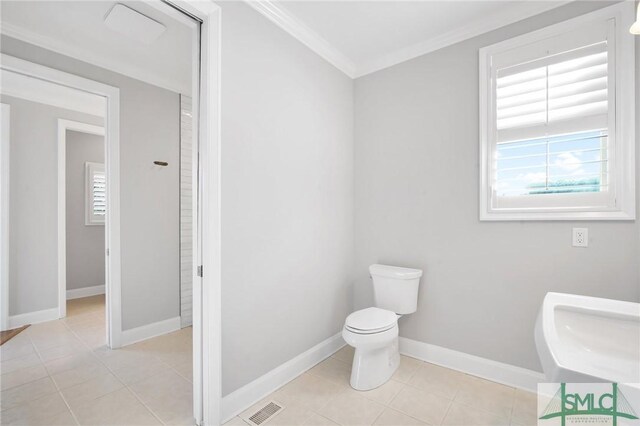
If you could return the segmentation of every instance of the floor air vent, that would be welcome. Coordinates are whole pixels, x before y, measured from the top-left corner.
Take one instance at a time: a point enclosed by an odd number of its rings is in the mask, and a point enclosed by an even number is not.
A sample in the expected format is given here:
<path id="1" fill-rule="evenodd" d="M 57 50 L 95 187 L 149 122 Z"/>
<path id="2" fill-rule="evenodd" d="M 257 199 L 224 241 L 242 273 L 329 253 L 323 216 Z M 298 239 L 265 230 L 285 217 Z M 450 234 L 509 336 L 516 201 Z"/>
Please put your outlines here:
<path id="1" fill-rule="evenodd" d="M 243 420 L 252 425 L 257 426 L 262 425 L 266 423 L 282 411 L 284 408 L 283 404 L 278 403 L 274 401 L 270 401 L 263 407 L 253 414 L 246 417 L 242 416 Z"/>

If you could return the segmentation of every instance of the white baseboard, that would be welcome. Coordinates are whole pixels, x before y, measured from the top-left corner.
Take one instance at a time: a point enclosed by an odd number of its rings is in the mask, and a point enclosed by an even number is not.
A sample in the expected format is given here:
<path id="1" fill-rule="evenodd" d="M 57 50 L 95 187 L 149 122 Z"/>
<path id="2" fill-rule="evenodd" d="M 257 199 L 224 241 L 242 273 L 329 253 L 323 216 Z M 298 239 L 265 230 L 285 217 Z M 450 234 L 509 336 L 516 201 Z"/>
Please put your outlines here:
<path id="1" fill-rule="evenodd" d="M 330 356 L 345 345 L 340 333 L 338 333 L 278 367 L 248 384 L 226 396 L 222 400 L 222 415 L 223 423 L 229 420 L 274 391 L 303 373 Z"/>
<path id="2" fill-rule="evenodd" d="M 401 337 L 399 338 L 400 353 L 424 361 L 466 373 L 510 386 L 530 391 L 537 392 L 537 383 L 546 382 L 544 374 L 542 373 L 472 355 L 438 346 Z"/>
<path id="3" fill-rule="evenodd" d="M 8 329 L 13 329 L 25 325 L 30 324 L 34 324 L 47 321 L 55 320 L 59 318 L 59 311 L 58 306 L 54 308 L 48 309 L 12 316 L 8 318 Z"/>
<path id="4" fill-rule="evenodd" d="M 125 346 L 165 334 L 175 331 L 180 330 L 180 316 L 160 321 L 136 328 L 126 330 L 122 331 L 121 346 Z"/>
<path id="5" fill-rule="evenodd" d="M 69 300 L 86 297 L 103 294 L 105 294 L 105 285 L 97 285 L 99 286 L 84 287 L 75 289 L 71 289 L 66 291 L 66 299 Z"/>

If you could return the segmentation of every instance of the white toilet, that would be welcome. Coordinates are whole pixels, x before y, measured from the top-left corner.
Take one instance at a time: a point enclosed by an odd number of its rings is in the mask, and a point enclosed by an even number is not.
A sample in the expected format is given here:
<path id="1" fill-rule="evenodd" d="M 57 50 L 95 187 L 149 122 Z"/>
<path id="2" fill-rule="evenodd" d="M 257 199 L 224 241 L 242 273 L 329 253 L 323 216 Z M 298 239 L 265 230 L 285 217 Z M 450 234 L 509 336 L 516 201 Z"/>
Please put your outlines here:
<path id="1" fill-rule="evenodd" d="M 369 269 L 373 284 L 375 306 L 357 311 L 348 316 L 343 329 L 342 336 L 347 343 L 355 348 L 350 384 L 354 389 L 363 391 L 373 389 L 380 386 L 389 380 L 399 365 L 400 359 L 398 344 L 398 330 L 397 319 L 402 315 L 413 313 L 417 308 L 418 289 L 422 270 L 382 265 L 371 265 Z"/>

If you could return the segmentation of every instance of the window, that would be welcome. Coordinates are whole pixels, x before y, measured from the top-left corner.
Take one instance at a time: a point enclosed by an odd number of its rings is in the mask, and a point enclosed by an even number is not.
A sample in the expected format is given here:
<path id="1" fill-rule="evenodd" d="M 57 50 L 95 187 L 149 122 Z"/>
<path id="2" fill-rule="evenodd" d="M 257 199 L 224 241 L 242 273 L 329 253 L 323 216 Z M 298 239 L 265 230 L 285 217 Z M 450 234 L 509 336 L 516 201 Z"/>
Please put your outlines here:
<path id="1" fill-rule="evenodd" d="M 89 162 L 85 162 L 85 191 L 86 195 L 85 210 L 85 225 L 104 225 L 106 213 L 106 178 L 104 164 Z"/>
<path id="2" fill-rule="evenodd" d="M 634 105 L 634 53 L 632 36 L 626 30 L 633 20 L 633 5 L 624 2 L 578 18 L 484 48 L 480 50 L 480 126 L 481 156 L 480 219 L 486 220 L 635 219 L 634 139 L 635 118 Z"/>

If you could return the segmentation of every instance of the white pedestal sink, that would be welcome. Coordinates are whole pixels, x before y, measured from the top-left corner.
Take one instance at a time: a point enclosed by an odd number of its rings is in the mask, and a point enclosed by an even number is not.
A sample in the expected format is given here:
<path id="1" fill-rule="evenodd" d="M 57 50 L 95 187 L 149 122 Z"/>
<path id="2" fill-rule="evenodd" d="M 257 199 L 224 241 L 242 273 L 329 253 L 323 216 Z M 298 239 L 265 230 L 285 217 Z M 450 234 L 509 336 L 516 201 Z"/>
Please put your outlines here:
<path id="1" fill-rule="evenodd" d="M 535 331 L 535 342 L 545 375 L 550 382 L 564 382 L 568 383 L 597 382 L 640 383 L 640 304 L 629 302 L 560 293 L 548 293 L 545 297 L 536 322 Z"/>

